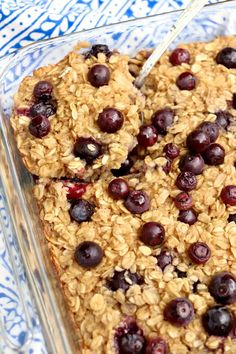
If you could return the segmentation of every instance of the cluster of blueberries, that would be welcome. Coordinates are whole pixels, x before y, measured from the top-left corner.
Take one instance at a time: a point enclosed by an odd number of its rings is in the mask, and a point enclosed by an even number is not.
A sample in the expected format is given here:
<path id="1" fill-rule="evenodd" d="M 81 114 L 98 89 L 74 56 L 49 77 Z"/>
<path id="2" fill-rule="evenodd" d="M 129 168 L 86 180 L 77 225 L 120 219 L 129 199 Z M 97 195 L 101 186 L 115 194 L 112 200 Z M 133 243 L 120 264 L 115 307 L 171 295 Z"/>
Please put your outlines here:
<path id="1" fill-rule="evenodd" d="M 193 202 L 192 197 L 188 192 L 196 188 L 197 184 L 196 175 L 202 174 L 206 163 L 211 166 L 223 164 L 225 156 L 225 151 L 223 147 L 215 142 L 218 137 L 220 129 L 226 130 L 233 118 L 228 111 L 218 111 L 215 122 L 204 122 L 188 135 L 186 142 L 189 152 L 181 158 L 179 164 L 180 172 L 176 180 L 176 185 L 181 191 L 174 199 L 175 206 L 179 209 L 178 220 L 191 225 L 197 221 L 197 212 L 192 208 Z M 208 309 L 202 317 L 202 325 L 209 335 L 228 336 L 234 329 L 236 325 L 236 320 L 231 310 L 225 306 L 236 302 L 236 278 L 231 272 L 224 272 L 213 275 L 207 289 L 218 304 Z M 134 320 L 127 318 L 121 327 L 116 330 L 115 340 L 119 354 L 152 354 L 157 353 L 168 354 L 168 344 L 161 338 L 147 339 Z M 114 200 L 123 199 L 126 207 L 132 214 L 140 214 L 148 210 L 150 206 L 150 199 L 146 192 L 141 190 L 131 190 L 126 180 L 120 177 L 129 174 L 134 162 L 131 153 L 119 169 L 111 171 L 116 178 L 109 183 L 108 193 Z M 27 114 L 32 118 L 29 125 L 29 132 L 38 139 L 47 135 L 50 130 L 50 123 L 48 117 L 56 113 L 56 105 L 52 98 L 53 87 L 48 81 L 40 81 L 35 85 L 33 93 L 34 102 Z M 158 136 L 167 134 L 168 127 L 174 122 L 174 111 L 169 108 L 164 108 L 155 112 L 151 119 L 151 124 L 141 126 L 137 139 L 139 146 L 146 148 L 152 146 L 157 142 Z M 95 204 L 81 198 L 88 184 L 81 182 L 70 184 L 65 178 L 64 182 L 67 189 L 67 198 L 71 201 L 70 214 L 71 218 L 79 223 L 90 220 L 95 210 Z M 164 319 L 176 326 L 185 326 L 194 319 L 194 309 L 192 303 L 185 298 L 176 298 L 169 302 L 164 309 Z M 90 241 L 84 241 L 77 246 L 74 257 L 77 263 L 84 268 L 92 268 L 101 263 L 103 256 L 103 250 L 97 243 Z M 90 164 L 103 152 L 102 144 L 91 137 L 78 137 L 74 147 L 74 154 Z M 101 131 L 111 134 L 116 132 L 123 126 L 124 120 L 123 114 L 115 108 L 107 107 L 98 116 L 97 123 Z M 165 240 L 165 228 L 158 222 L 147 222 L 140 229 L 139 238 L 144 244 L 150 247 L 160 246 Z M 144 280 L 141 276 L 128 270 L 119 272 L 115 271 L 113 275 L 107 282 L 107 286 L 112 292 L 120 289 L 126 292 L 131 285 L 125 279 L 129 278 L 132 284 L 143 284 Z M 90 68 L 87 77 L 92 86 L 98 88 L 109 83 L 111 73 L 106 65 L 96 64 Z M 188 255 L 191 261 L 196 264 L 204 264 L 209 260 L 211 253 L 209 246 L 202 242 L 195 242 L 188 248 Z M 216 58 L 216 62 L 228 68 L 236 68 L 236 50 L 228 47 L 220 51 Z M 198 82 L 192 72 L 184 72 L 176 79 L 176 84 L 180 90 L 193 90 Z M 178 48 L 172 52 L 169 58 L 172 65 L 179 65 L 190 62 L 190 54 L 186 49 Z M 168 163 L 164 170 L 167 174 L 170 171 L 172 161 L 179 156 L 180 150 L 175 144 L 169 143 L 164 147 L 163 152 L 167 159 Z M 224 186 L 221 192 L 221 200 L 228 205 L 236 206 L 236 185 Z M 157 266 L 164 270 L 167 265 L 172 263 L 174 253 L 164 248 L 157 257 Z M 85 59 L 96 56 L 102 51 L 108 58 L 113 54 L 106 45 L 94 45 L 89 52 L 85 53 Z M 236 214 L 230 214 L 228 221 L 236 221 Z M 233 95 L 232 105 L 236 109 L 236 95 Z M 179 272 L 179 276 L 186 276 L 185 272 Z M 23 114 L 27 112 L 18 112 Z"/>

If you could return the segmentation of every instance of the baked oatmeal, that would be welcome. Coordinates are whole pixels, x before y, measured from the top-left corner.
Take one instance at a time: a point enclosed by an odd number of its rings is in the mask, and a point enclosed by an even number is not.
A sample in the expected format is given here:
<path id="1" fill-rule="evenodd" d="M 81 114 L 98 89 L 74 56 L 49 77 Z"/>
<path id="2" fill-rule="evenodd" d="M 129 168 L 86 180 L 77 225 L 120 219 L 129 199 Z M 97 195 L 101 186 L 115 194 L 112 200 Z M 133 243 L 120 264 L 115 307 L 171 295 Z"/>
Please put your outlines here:
<path id="1" fill-rule="evenodd" d="M 141 118 L 139 114 L 144 106 L 144 97 L 132 84 L 133 78 L 129 72 L 128 61 L 130 57 L 114 52 L 110 52 L 106 46 L 102 46 L 101 51 L 95 46 L 84 55 L 76 51 L 71 52 L 57 64 L 39 68 L 34 73 L 23 80 L 15 97 L 15 108 L 11 120 L 19 150 L 27 169 L 33 174 L 44 177 L 76 176 L 82 178 L 95 178 L 100 175 L 102 171 L 120 167 L 136 143 L 136 138 L 141 122 Z"/>
<path id="2" fill-rule="evenodd" d="M 57 272 L 72 317 L 80 344 L 78 351 L 84 354 L 139 354 L 236 353 L 236 347 L 236 189 L 236 37 L 220 37 L 209 43 L 191 43 L 164 54 L 147 79 L 135 104 L 136 131 L 129 131 L 132 142 L 117 165 L 106 164 L 95 180 L 82 180 L 78 170 L 72 170 L 64 166 L 62 172 L 51 175 L 50 167 L 46 173 L 37 172 L 41 177 L 34 187 L 34 191 L 52 260 Z M 134 78 L 148 55 L 148 51 L 142 51 L 133 58 L 124 60 Z M 110 68 L 110 61 L 117 56 L 117 66 L 123 57 L 119 54 L 108 55 L 109 61 L 101 62 Z M 94 164 L 87 164 L 86 169 L 85 176 L 95 176 Z M 94 55 L 86 54 L 86 59 L 80 58 L 80 62 L 95 61 Z M 28 138 L 40 145 L 45 139 Z M 14 115 L 13 122 L 18 124 L 22 116 Z M 59 73 L 65 65 L 63 61 L 55 69 Z M 66 82 L 72 80 L 73 72 L 69 71 Z M 104 52 L 96 57 L 106 60 Z M 120 88 L 114 84 L 114 90 L 119 94 Z M 86 105 L 85 96 L 78 97 Z M 56 80 L 52 88 L 58 91 Z M 132 98 L 138 93 L 132 88 Z M 51 99 L 61 100 L 59 94 Z M 131 103 L 121 100 L 125 107 Z M 122 127 L 113 137 L 120 132 L 123 140 Z M 97 139 L 98 129 L 93 137 Z M 28 97 L 32 96 L 32 88 Z"/>

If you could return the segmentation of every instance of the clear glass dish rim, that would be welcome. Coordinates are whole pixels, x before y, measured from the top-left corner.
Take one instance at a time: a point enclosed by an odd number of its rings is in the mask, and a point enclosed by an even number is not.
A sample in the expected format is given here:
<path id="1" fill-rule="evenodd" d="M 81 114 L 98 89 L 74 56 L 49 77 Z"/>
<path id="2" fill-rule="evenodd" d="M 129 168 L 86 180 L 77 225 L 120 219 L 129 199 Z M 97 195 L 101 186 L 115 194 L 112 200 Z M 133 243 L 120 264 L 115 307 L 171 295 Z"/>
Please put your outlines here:
<path id="1" fill-rule="evenodd" d="M 75 32 L 61 36 L 54 37 L 54 38 L 37 41 L 15 51 L 1 58 L 0 62 L 5 59 L 7 62 L 0 76 L 0 84 L 4 76 L 5 72 L 20 55 L 31 48 L 57 42 L 64 39 L 66 40 L 70 39 L 77 39 L 81 34 L 92 33 L 96 32 L 96 36 L 104 31 L 104 30 L 116 32 L 118 27 L 118 31 L 121 32 L 130 27 L 137 26 L 143 26 L 151 20 L 152 21 L 156 19 L 169 19 L 184 10 L 181 9 L 172 11 L 135 19 L 107 25 Z M 233 8 L 236 9 L 236 0 L 226 0 L 224 1 L 207 5 L 199 14 L 209 13 L 216 10 Z M 54 295 L 52 293 L 50 281 L 47 275 L 45 264 L 39 264 L 40 271 L 45 275 L 41 278 L 45 281 L 44 285 L 46 289 L 49 289 L 48 296 Z M 20 182 L 16 173 L 15 166 L 8 151 L 6 155 L 7 162 L 11 177 L 17 178 L 18 183 Z M 56 322 L 60 324 L 60 326 L 65 326 L 60 321 L 57 310 L 58 310 L 58 306 L 54 304 L 51 307 L 56 318 Z M 65 353 L 70 353 L 68 343 L 67 344 L 66 332 L 64 332 L 64 328 L 61 328 L 64 345 L 67 350 Z M 6 152 L 6 144 L 7 140 L 5 132 L 3 131 L 4 138 L 2 143 L 5 145 L 4 152 Z M 24 201 L 21 189 L 19 187 L 20 197 L 20 202 Z M 32 287 L 37 287 L 30 277 L 29 279 L 30 285 Z M 28 227 L 29 237 L 32 237 L 32 232 L 30 227 Z M 3 182 L 4 189 L 7 188 Z M 24 203 L 24 208 L 27 208 L 26 204 Z M 25 269 L 28 265 L 24 263 Z M 28 255 L 24 254 L 27 260 Z M 25 251 L 21 247 L 21 252 Z M 51 297 L 50 301 L 54 301 Z M 40 311 L 39 307 L 37 310 Z"/>

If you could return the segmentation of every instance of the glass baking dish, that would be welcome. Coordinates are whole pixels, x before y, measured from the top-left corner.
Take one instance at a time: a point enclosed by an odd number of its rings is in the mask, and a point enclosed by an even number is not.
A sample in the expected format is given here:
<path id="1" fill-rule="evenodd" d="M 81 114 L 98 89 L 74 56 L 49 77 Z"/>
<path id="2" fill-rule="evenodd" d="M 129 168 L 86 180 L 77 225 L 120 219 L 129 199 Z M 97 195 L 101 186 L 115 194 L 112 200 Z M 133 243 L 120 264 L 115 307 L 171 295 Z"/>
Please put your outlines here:
<path id="1" fill-rule="evenodd" d="M 124 53 L 134 55 L 139 49 L 155 47 L 171 27 L 181 11 L 176 11 L 168 13 L 106 26 L 34 43 L 12 54 L 3 61 L 1 65 L 6 65 L 0 78 L 0 122 L 1 126 L 0 155 L 0 161 L 1 165 L 0 174 L 9 210 L 11 210 L 10 217 L 14 233 L 21 252 L 32 297 L 36 304 L 48 353 L 58 354 L 79 352 L 79 347 L 73 335 L 73 326 L 68 314 L 56 276 L 49 259 L 47 248 L 38 216 L 37 207 L 32 196 L 32 189 L 33 181 L 31 176 L 24 167 L 18 153 L 9 121 L 11 113 L 13 96 L 22 80 L 26 75 L 30 75 L 34 69 L 47 64 L 55 63 L 64 57 L 78 41 L 87 41 L 91 43 L 104 43 Z M 219 35 L 236 35 L 236 0 L 229 0 L 206 6 L 201 12 L 185 29 L 172 45 L 173 47 L 180 43 L 198 41 L 208 41 Z"/>

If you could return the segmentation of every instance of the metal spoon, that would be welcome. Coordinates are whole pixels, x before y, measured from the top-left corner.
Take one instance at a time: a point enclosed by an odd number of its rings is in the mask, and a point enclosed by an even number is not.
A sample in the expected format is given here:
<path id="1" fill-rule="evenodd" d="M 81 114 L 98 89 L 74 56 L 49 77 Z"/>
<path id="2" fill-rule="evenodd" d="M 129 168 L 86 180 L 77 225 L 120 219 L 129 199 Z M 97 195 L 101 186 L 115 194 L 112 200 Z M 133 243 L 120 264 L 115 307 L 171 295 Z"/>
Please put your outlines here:
<path id="1" fill-rule="evenodd" d="M 182 12 L 177 21 L 173 26 L 164 39 L 157 47 L 145 63 L 142 68 L 138 76 L 135 81 L 135 86 L 139 88 L 142 86 L 146 77 L 161 56 L 166 50 L 169 46 L 180 33 L 184 28 L 197 14 L 204 6 L 209 0 L 192 0 L 185 10 Z"/>

